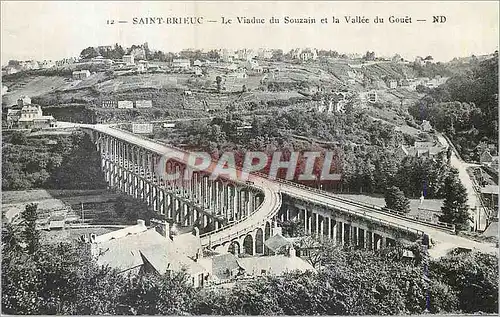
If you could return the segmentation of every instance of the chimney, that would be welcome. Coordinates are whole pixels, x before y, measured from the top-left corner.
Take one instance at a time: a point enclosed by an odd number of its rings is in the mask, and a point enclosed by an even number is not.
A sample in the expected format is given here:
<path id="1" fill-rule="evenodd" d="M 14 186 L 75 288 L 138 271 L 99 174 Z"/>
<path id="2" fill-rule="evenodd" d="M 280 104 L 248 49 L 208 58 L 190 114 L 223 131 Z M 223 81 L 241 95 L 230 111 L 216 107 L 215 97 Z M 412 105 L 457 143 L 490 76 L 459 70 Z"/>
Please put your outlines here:
<path id="1" fill-rule="evenodd" d="M 150 222 L 152 226 L 154 226 L 156 231 L 166 238 L 170 238 L 170 224 L 164 220 L 151 219 Z"/>

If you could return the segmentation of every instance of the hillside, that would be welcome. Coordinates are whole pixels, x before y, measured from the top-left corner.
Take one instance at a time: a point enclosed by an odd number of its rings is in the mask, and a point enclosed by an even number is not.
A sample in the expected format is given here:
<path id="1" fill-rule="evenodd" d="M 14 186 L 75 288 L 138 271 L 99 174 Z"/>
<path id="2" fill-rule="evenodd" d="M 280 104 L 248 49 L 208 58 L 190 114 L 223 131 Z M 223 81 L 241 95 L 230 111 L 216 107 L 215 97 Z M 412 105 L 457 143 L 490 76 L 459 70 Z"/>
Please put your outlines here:
<path id="1" fill-rule="evenodd" d="M 203 76 L 197 78 L 191 74 L 158 72 L 143 73 L 114 71 L 108 66 L 81 63 L 63 68 L 34 71 L 6 76 L 4 81 L 10 90 L 3 98 L 3 106 L 12 106 L 20 95 L 29 95 L 34 103 L 40 105 L 59 120 L 84 121 L 86 116 L 90 114 L 89 122 L 109 122 L 135 119 L 148 120 L 172 117 L 198 117 L 206 115 L 208 110 L 212 114 L 224 114 L 229 110 L 266 112 L 266 106 L 281 108 L 294 104 L 301 100 L 310 100 L 314 94 L 327 94 L 342 91 L 349 91 L 359 94 L 362 102 L 367 102 L 363 94 L 375 88 L 379 96 L 378 107 L 393 107 L 402 104 L 405 108 L 420 98 L 421 94 L 400 88 L 387 90 L 387 79 L 413 78 L 424 70 L 428 72 L 444 66 L 426 66 L 421 69 L 416 69 L 413 64 L 407 64 L 382 61 L 363 63 L 359 60 L 353 60 L 333 58 L 322 58 L 317 61 L 311 61 L 298 63 L 260 61 L 261 66 L 272 71 L 267 73 L 248 71 L 248 76 L 241 78 L 227 76 L 231 72 L 222 68 L 223 64 L 204 68 Z M 140 99 L 153 100 L 153 109 L 103 109 L 101 105 L 104 100 L 137 100 Z M 86 67 L 92 69 L 92 75 L 84 80 L 71 80 L 71 71 Z M 393 122 L 394 118 L 403 115 L 400 111 L 389 113 L 375 109 L 378 117 Z M 318 107 L 319 103 L 312 100 L 301 107 L 305 108 Z M 219 75 L 222 79 L 221 92 L 217 92 L 216 79 Z"/>

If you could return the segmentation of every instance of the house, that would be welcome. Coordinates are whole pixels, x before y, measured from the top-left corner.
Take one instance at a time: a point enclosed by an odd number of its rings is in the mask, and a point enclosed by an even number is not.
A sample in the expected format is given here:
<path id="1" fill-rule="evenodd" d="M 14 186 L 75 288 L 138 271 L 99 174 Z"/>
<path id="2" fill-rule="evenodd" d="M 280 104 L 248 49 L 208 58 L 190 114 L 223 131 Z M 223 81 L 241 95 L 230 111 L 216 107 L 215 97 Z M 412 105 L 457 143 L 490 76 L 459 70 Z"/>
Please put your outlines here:
<path id="1" fill-rule="evenodd" d="M 259 49 L 258 54 L 258 58 L 261 59 L 268 60 L 272 58 L 273 56 L 274 55 L 272 50 L 268 49 Z"/>
<path id="2" fill-rule="evenodd" d="M 150 123 L 136 123 L 132 124 L 132 132 L 136 134 L 149 134 L 153 132 L 153 125 Z"/>
<path id="3" fill-rule="evenodd" d="M 431 132 L 433 130 L 432 126 L 429 121 L 425 120 L 424 119 L 421 125 L 420 124 L 420 129 L 425 132 Z"/>
<path id="4" fill-rule="evenodd" d="M 265 246 L 270 250 L 270 254 L 278 254 L 285 250 L 287 248 L 293 246 L 293 241 L 288 238 L 284 237 L 281 233 L 276 233 L 271 237 L 267 239 L 264 243 Z"/>
<path id="5" fill-rule="evenodd" d="M 252 70 L 258 67 L 259 67 L 258 61 L 251 59 L 253 60 L 249 60 L 244 63 L 243 67 L 248 70 Z"/>
<path id="6" fill-rule="evenodd" d="M 49 224 L 49 230 L 61 230 L 65 228 L 65 220 L 51 220 Z"/>
<path id="7" fill-rule="evenodd" d="M 149 64 L 148 71 L 158 71 L 160 70 L 160 66 L 155 64 Z"/>
<path id="8" fill-rule="evenodd" d="M 493 161 L 493 157 L 490 153 L 489 150 L 484 150 L 480 155 L 480 163 L 483 164 L 487 164 L 492 162 Z"/>
<path id="9" fill-rule="evenodd" d="M 149 65 L 148 61 L 144 60 L 139 60 L 137 64 L 137 69 L 139 72 L 143 72 L 148 70 L 149 66 Z"/>
<path id="10" fill-rule="evenodd" d="M 19 71 L 16 67 L 12 66 L 7 66 L 6 68 L 5 66 L 5 71 L 7 75 L 14 74 L 18 72 Z"/>
<path id="11" fill-rule="evenodd" d="M 203 266 L 208 273 L 207 283 L 214 284 L 226 283 L 250 276 L 257 276 L 270 275 L 279 276 L 288 272 L 297 271 L 305 272 L 306 271 L 316 272 L 313 266 L 296 255 L 294 247 L 290 247 L 285 250 L 284 254 L 267 256 L 247 257 L 238 257 L 230 253 L 226 254 L 216 255 L 209 258 L 203 258 L 199 260 L 199 264 Z"/>
<path id="12" fill-rule="evenodd" d="M 152 106 L 152 100 L 136 100 L 135 103 L 135 108 L 151 108 Z"/>
<path id="13" fill-rule="evenodd" d="M 376 103 L 378 100 L 378 96 L 377 91 L 372 90 L 372 91 L 369 92 L 367 96 L 368 102 L 372 103 Z"/>
<path id="14" fill-rule="evenodd" d="M 250 49 L 241 49 L 243 50 L 238 50 L 235 55 L 239 56 L 238 57 L 238 59 L 248 61 L 253 59 L 258 56 L 258 53 L 254 51 L 256 50 Z"/>
<path id="15" fill-rule="evenodd" d="M 199 263 L 207 270 L 208 274 L 208 278 L 207 282 L 217 284 L 223 282 L 227 282 L 235 279 L 244 275 L 244 270 L 238 262 L 239 258 L 229 252 L 228 254 L 222 254 L 213 256 L 209 258 L 204 258 L 200 259 Z"/>
<path id="16" fill-rule="evenodd" d="M 193 62 L 193 66 L 197 66 L 199 67 L 203 66 L 204 63 L 203 62 L 199 60 L 196 60 Z"/>
<path id="17" fill-rule="evenodd" d="M 137 71 L 139 72 L 143 72 L 147 70 L 143 64 L 139 64 L 135 67 L 137 67 Z"/>
<path id="18" fill-rule="evenodd" d="M 487 185 L 481 188 L 481 193 L 484 199 L 487 203 L 489 208 L 490 208 L 494 210 L 498 210 L 498 204 L 499 186 L 497 185 Z"/>
<path id="19" fill-rule="evenodd" d="M 62 67 L 66 66 L 71 65 L 77 62 L 77 59 L 73 57 L 69 58 L 65 58 L 57 61 L 55 63 L 57 67 Z"/>
<path id="20" fill-rule="evenodd" d="M 118 101 L 117 106 L 117 108 L 122 109 L 132 109 L 133 107 L 133 102 L 128 100 L 121 100 L 123 101 Z"/>
<path id="21" fill-rule="evenodd" d="M 27 96 L 21 96 L 17 101 L 17 106 L 22 107 L 26 105 L 30 105 L 31 103 L 31 98 Z"/>
<path id="22" fill-rule="evenodd" d="M 134 55 L 123 55 L 122 60 L 122 61 L 126 63 L 126 65 L 133 65 L 135 64 L 134 59 Z"/>
<path id="23" fill-rule="evenodd" d="M 395 157 L 400 160 L 410 155 L 408 149 L 403 145 L 399 145 L 396 149 L 394 153 Z"/>
<path id="24" fill-rule="evenodd" d="M 80 70 L 78 71 L 73 71 L 72 76 L 74 80 L 81 80 L 89 77 L 90 75 L 90 71 L 88 70 Z"/>
<path id="25" fill-rule="evenodd" d="M 388 81 L 388 87 L 389 89 L 393 89 L 397 88 L 398 84 L 397 85 L 397 80 L 392 79 Z"/>
<path id="26" fill-rule="evenodd" d="M 101 107 L 104 108 L 117 108 L 118 102 L 115 100 L 102 100 L 101 103 Z"/>
<path id="27" fill-rule="evenodd" d="M 306 49 L 296 48 L 291 51 L 291 55 L 293 59 L 298 59 L 304 61 L 312 60 L 316 60 L 318 56 L 317 53 L 316 49 L 312 49 L 308 48 Z"/>
<path id="28" fill-rule="evenodd" d="M 492 159 L 492 161 L 489 166 L 494 170 L 497 171 L 499 166 L 498 167 L 499 156 L 493 156 Z"/>
<path id="29" fill-rule="evenodd" d="M 446 147 L 437 145 L 433 142 L 422 142 L 416 141 L 413 146 L 409 147 L 403 146 L 405 145 L 400 145 L 395 151 L 395 155 L 400 158 L 407 156 L 411 156 L 422 157 L 422 156 L 435 157 L 446 150 Z"/>
<path id="30" fill-rule="evenodd" d="M 244 79 L 248 78 L 247 72 L 239 70 L 241 71 L 235 71 L 228 74 L 227 75 L 228 78 L 240 79 Z"/>
<path id="31" fill-rule="evenodd" d="M 202 71 L 201 67 L 197 66 L 194 66 L 193 69 L 194 75 L 197 76 L 201 76 L 203 75 L 203 71 Z"/>
<path id="32" fill-rule="evenodd" d="M 173 59 L 172 64 L 171 63 L 172 68 L 177 69 L 189 69 L 190 67 L 190 61 L 187 59 Z"/>
<path id="33" fill-rule="evenodd" d="M 91 253 L 98 265 L 110 267 L 117 270 L 122 274 L 138 275 L 148 273 L 163 275 L 183 271 L 190 276 L 190 284 L 196 287 L 202 287 L 208 275 L 207 270 L 197 262 L 202 256 L 200 238 L 189 233 L 183 235 L 190 235 L 186 240 L 174 235 L 168 222 L 151 219 L 151 228 L 146 227 L 144 220 L 138 220 L 136 225 L 128 227 L 98 236 L 92 234 L 89 239 L 82 237 L 83 242 L 88 240 Z M 186 244 L 184 240 L 192 242 L 193 238 L 199 242 L 199 248 L 189 249 L 192 245 Z"/>
<path id="34" fill-rule="evenodd" d="M 294 247 L 288 247 L 285 255 L 277 255 L 258 257 L 251 257 L 239 258 L 238 262 L 243 269 L 246 275 L 255 276 L 271 275 L 278 276 L 282 275 L 288 272 L 299 271 L 303 272 L 307 271 L 316 272 L 313 266 L 309 263 L 301 258 L 296 256 L 296 252 Z"/>
<path id="35" fill-rule="evenodd" d="M 139 60 L 137 64 L 139 65 L 143 65 L 145 69 L 148 69 L 149 68 L 149 64 L 148 61 L 144 60 Z"/>
<path id="36" fill-rule="evenodd" d="M 23 61 L 19 63 L 20 66 L 22 70 L 35 70 L 40 68 L 40 66 L 38 62 L 33 60 L 28 60 L 30 61 Z"/>
<path id="37" fill-rule="evenodd" d="M 220 58 L 223 62 L 233 62 L 233 61 L 236 57 L 235 51 L 226 49 L 222 49 L 218 51 Z"/>
<path id="38" fill-rule="evenodd" d="M 7 124 L 8 128 L 32 129 L 35 128 L 44 128 L 55 127 L 57 123 L 53 116 L 43 116 L 42 110 L 40 106 L 36 105 L 26 104 L 20 109 L 8 109 L 7 116 Z"/>

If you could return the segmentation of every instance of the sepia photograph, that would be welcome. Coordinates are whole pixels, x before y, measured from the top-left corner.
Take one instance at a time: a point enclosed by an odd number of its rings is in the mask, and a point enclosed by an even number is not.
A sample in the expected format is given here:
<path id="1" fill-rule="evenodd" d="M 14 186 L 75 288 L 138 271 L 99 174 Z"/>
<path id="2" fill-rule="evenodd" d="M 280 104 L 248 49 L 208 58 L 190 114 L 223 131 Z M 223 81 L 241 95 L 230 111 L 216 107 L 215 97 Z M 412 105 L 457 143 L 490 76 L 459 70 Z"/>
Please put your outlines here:
<path id="1" fill-rule="evenodd" d="M 1 315 L 396 315 L 499 315 L 498 92 L 499 1 L 1 1 L 2 168 Z"/>

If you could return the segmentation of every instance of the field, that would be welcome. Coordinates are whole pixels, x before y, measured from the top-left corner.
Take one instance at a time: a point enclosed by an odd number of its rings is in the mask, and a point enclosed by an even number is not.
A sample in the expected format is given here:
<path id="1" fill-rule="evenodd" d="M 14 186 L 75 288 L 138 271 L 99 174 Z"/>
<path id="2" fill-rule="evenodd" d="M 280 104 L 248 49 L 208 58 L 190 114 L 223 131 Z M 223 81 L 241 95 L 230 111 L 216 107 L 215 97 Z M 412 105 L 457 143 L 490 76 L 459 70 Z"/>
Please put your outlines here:
<path id="1" fill-rule="evenodd" d="M 115 79 L 108 80 L 100 83 L 96 86 L 97 90 L 103 93 L 111 93 L 122 92 L 132 90 L 153 88 L 156 89 L 166 89 L 177 88 L 181 89 L 186 88 L 185 82 L 191 77 L 190 75 L 178 74 L 173 75 L 161 73 L 155 74 L 145 74 L 137 75 L 119 76 Z"/>
<path id="2" fill-rule="evenodd" d="M 117 195 L 105 190 L 92 190 L 88 191 L 78 190 L 29 190 L 27 191 L 6 191 L 2 192 L 2 198 L 3 216 L 9 221 L 14 221 L 25 208 L 28 203 L 36 203 L 38 206 L 38 213 L 41 220 L 55 217 L 60 218 L 79 218 L 75 214 L 74 209 L 78 213 L 79 208 L 82 203 L 87 204 L 101 204 L 116 200 Z"/>
<path id="3" fill-rule="evenodd" d="M 41 95 L 49 93 L 62 88 L 68 85 L 68 81 L 62 77 L 50 76 L 52 77 L 44 76 L 30 76 L 32 77 L 27 77 L 14 83 L 6 82 L 3 83 L 9 87 L 9 92 L 2 97 L 2 103 L 10 106 L 16 104 L 18 99 L 22 96 L 29 96 L 30 98 Z"/>

